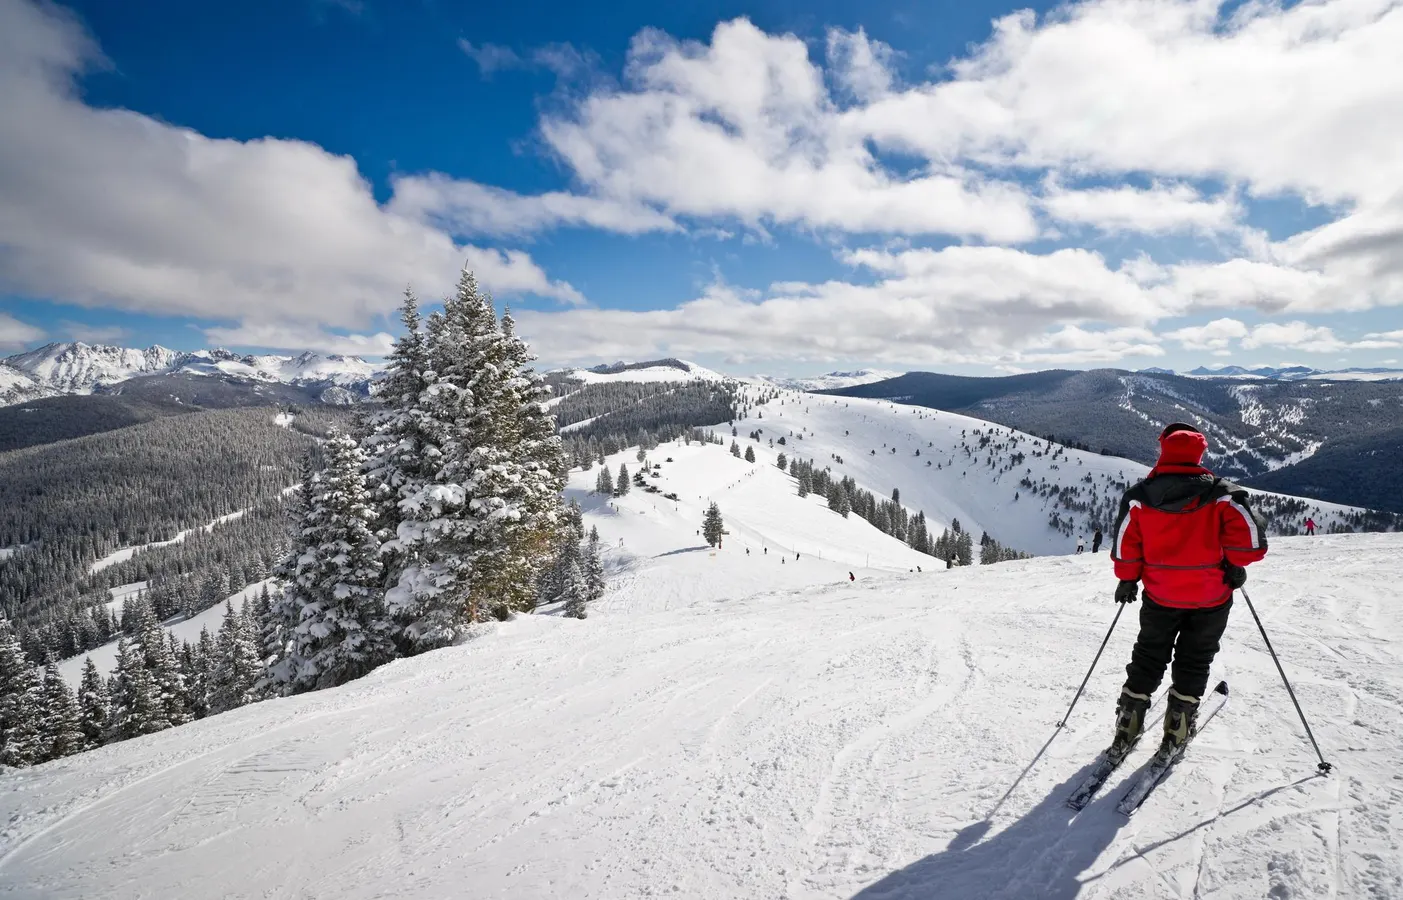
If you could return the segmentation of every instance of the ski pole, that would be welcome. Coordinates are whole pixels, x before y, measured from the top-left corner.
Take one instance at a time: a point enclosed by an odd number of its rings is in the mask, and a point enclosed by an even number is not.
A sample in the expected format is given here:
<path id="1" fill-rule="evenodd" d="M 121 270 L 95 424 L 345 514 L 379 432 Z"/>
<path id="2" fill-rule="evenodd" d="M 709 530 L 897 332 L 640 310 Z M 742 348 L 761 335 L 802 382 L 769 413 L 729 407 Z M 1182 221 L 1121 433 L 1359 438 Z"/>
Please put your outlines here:
<path id="1" fill-rule="evenodd" d="M 1063 719 L 1057 725 L 1058 729 L 1065 726 L 1088 681 L 1095 668 L 1124 609 L 1126 604 L 1118 603 L 1118 609 L 1109 629 L 1092 663 Z"/>
<path id="2" fill-rule="evenodd" d="M 1239 588 L 1240 592 L 1245 600 L 1254 619 L 1285 686 L 1319 760 L 1317 768 L 1321 774 L 1329 774 L 1333 765 L 1325 761 L 1304 714 L 1298 702 L 1288 678 L 1282 667 L 1260 619 L 1246 591 Z"/>

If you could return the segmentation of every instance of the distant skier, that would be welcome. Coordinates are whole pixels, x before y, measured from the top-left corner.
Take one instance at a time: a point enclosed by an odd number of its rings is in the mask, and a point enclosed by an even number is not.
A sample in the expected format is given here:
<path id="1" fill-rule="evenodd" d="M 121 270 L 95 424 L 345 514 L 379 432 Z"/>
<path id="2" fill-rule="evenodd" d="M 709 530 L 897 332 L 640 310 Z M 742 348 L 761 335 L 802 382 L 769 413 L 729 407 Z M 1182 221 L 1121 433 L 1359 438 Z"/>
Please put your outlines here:
<path id="1" fill-rule="evenodd" d="M 1094 554 L 1098 553 L 1103 541 L 1103 535 L 1101 529 L 1096 529 L 1093 535 L 1092 542 L 1092 553 Z"/>
<path id="2" fill-rule="evenodd" d="M 855 581 L 855 577 L 854 573 L 850 571 L 849 574 L 850 582 Z"/>
<path id="3" fill-rule="evenodd" d="M 1246 566 L 1263 558 L 1267 551 L 1265 522 L 1249 507 L 1246 491 L 1201 467 L 1208 440 L 1190 425 L 1175 422 L 1161 432 L 1159 461 L 1146 478 L 1127 489 L 1121 501 L 1111 552 L 1115 574 L 1120 581 L 1115 593 L 1117 603 L 1135 602 L 1138 581 L 1145 581 L 1139 631 L 1119 701 L 1113 751 L 1125 751 L 1142 733 L 1146 712 L 1172 658 L 1172 682 L 1164 724 L 1164 743 L 1181 747 L 1195 731 L 1197 712 L 1232 604 L 1232 592 L 1246 583 Z"/>
<path id="4" fill-rule="evenodd" d="M 1312 536 L 1315 534 L 1316 524 L 1312 517 L 1308 517 L 1304 523 L 1307 536 Z"/>
<path id="5" fill-rule="evenodd" d="M 1079 536 L 1076 547 L 1076 554 L 1080 554 L 1083 553 L 1085 548 L 1084 543 L 1084 539 Z"/>

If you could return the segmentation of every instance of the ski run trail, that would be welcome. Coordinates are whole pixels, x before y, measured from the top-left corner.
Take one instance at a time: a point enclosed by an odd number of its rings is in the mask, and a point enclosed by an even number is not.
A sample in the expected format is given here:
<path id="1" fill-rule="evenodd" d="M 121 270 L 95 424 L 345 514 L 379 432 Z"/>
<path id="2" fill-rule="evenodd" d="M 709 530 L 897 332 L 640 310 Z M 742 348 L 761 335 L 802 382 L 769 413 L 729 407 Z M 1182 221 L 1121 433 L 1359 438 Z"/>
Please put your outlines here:
<path id="1" fill-rule="evenodd" d="M 1132 609 L 1122 619 L 1066 728 L 1056 728 L 1115 613 L 1107 553 L 1071 555 L 1063 534 L 1054 557 L 947 570 L 855 517 L 843 519 L 773 466 L 779 412 L 736 424 L 767 429 L 752 465 L 716 445 L 666 444 L 649 452 L 660 491 L 609 499 L 587 493 L 598 470 L 572 473 L 570 489 L 605 542 L 610 592 L 579 622 L 547 610 L 483 629 L 458 646 L 394 663 L 342 688 L 271 701 L 45 765 L 0 773 L 0 898 L 859 898 L 865 900 L 1000 898 L 1403 898 L 1403 534 L 1277 538 L 1247 584 L 1334 774 L 1316 776 L 1314 755 L 1253 621 L 1239 599 L 1211 677 L 1230 682 L 1233 699 L 1132 819 L 1113 808 L 1156 744 L 1152 734 L 1082 813 L 1064 803 L 1111 737 L 1114 705 L 1136 630 Z M 935 528 L 954 515 L 1015 546 L 1038 531 L 1019 532 L 1005 497 L 967 492 L 921 473 L 856 466 L 872 434 L 839 436 L 865 414 L 935 444 L 935 429 L 988 426 L 953 416 L 871 406 L 825 422 L 813 406 L 800 456 L 844 455 L 860 485 L 925 509 Z M 709 501 L 720 504 L 730 533 L 717 551 L 695 534 Z M 1142 475 L 1132 463 L 1086 454 L 1082 463 Z M 1023 499 L 1021 509 L 1046 531 L 1046 510 Z M 609 466 L 637 468 L 632 451 L 610 458 Z"/>

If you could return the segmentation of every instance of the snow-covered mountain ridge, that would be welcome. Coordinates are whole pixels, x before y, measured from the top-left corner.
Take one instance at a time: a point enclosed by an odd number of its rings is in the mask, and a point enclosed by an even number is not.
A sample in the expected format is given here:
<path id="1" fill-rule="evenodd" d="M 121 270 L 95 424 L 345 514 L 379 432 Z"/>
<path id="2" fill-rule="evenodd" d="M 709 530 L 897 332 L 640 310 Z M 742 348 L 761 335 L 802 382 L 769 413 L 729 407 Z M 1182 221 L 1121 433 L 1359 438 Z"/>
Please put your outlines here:
<path id="1" fill-rule="evenodd" d="M 188 352 L 171 350 L 160 345 L 138 349 L 72 342 L 52 344 L 0 360 L 0 406 L 57 394 L 86 394 L 144 376 L 187 374 L 299 386 L 336 387 L 365 395 L 384 367 L 353 356 L 321 355 L 308 351 L 296 356 L 274 355 L 240 355 L 220 348 Z"/>
<path id="2" fill-rule="evenodd" d="M 650 612 L 605 598 L 584 622 L 535 614 L 493 627 L 464 645 L 393 663 L 345 687 L 265 703 L 0 777 L 0 879 L 16 897 L 188 898 L 194 885 L 217 885 L 220 896 L 335 898 L 483 896 L 605 898 L 645 896 L 885 900 L 1010 898 L 1393 897 L 1403 885 L 1396 824 L 1403 808 L 1395 761 L 1403 757 L 1403 611 L 1388 592 L 1403 576 L 1403 535 L 1346 535 L 1278 540 L 1247 583 L 1334 773 L 1324 779 L 1250 617 L 1235 610 L 1212 676 L 1229 680 L 1234 697 L 1134 820 L 1117 816 L 1113 805 L 1150 750 L 1143 747 L 1091 806 L 1075 815 L 1062 803 L 1106 741 L 1134 627 L 1118 629 L 1066 729 L 1056 728 L 1114 611 L 1107 556 L 1062 557 L 963 569 L 837 577 L 806 586 L 734 590 L 761 571 L 781 571 L 776 554 L 694 551 L 646 557 L 660 573 L 675 563 L 678 583 L 717 579 L 732 590 Z M 628 514 L 602 508 L 605 523 Z"/>

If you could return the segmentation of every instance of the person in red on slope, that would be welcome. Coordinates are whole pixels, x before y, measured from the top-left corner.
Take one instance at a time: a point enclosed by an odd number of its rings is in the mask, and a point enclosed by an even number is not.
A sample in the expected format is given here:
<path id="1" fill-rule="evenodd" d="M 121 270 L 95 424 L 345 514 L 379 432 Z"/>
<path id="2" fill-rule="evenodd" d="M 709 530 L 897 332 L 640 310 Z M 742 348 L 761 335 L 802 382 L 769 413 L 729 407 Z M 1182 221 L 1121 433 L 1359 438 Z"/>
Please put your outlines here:
<path id="1" fill-rule="evenodd" d="M 1307 535 L 1312 536 L 1315 534 L 1316 524 L 1312 518 L 1308 517 L 1304 523 Z"/>
<path id="2" fill-rule="evenodd" d="M 1265 522 L 1250 506 L 1244 489 L 1219 478 L 1201 465 L 1208 439 L 1189 424 L 1173 423 L 1160 433 L 1160 458 L 1147 477 L 1125 491 L 1114 528 L 1111 558 L 1119 584 L 1114 597 L 1120 604 L 1136 601 L 1137 583 L 1143 583 L 1140 629 L 1117 708 L 1115 750 L 1125 750 L 1139 739 L 1153 695 L 1172 660 L 1172 680 L 1162 740 L 1177 746 L 1186 742 L 1195 730 L 1197 712 L 1232 604 L 1232 592 L 1246 583 L 1246 566 L 1263 558 L 1267 551 Z"/>

